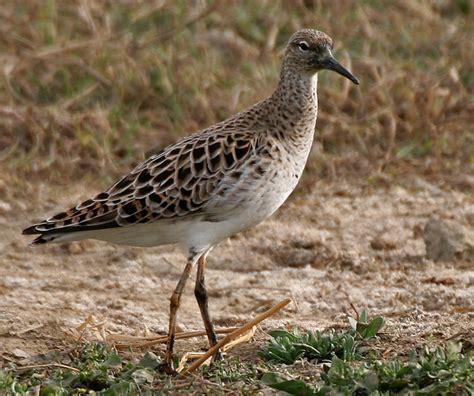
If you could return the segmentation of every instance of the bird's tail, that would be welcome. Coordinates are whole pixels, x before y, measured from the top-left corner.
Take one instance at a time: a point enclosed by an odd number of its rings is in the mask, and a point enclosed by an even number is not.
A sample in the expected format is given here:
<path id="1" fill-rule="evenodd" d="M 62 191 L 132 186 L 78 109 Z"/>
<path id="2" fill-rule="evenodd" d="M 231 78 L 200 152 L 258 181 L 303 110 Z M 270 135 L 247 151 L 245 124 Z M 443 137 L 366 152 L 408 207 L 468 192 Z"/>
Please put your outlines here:
<path id="1" fill-rule="evenodd" d="M 38 230 L 36 225 L 32 226 L 27 228 L 22 231 L 23 236 L 24 235 L 29 235 L 40 234 L 33 240 L 29 243 L 30 246 L 35 245 L 44 244 L 55 241 L 59 236 L 60 238 L 60 234 L 56 233 L 57 234 L 49 233 L 47 232 L 43 233 L 39 230 Z"/>

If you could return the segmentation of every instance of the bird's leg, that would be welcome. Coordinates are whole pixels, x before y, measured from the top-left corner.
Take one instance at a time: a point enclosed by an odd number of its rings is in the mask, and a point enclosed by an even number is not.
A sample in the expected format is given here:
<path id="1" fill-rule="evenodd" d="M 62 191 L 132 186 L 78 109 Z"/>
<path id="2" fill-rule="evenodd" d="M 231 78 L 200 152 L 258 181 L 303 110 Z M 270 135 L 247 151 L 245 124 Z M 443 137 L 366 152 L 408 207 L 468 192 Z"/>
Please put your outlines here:
<path id="1" fill-rule="evenodd" d="M 185 268 L 173 293 L 170 300 L 170 305 L 169 328 L 168 334 L 167 347 L 163 363 L 161 367 L 166 373 L 174 373 L 171 363 L 175 337 L 177 313 L 180 305 L 181 296 L 187 280 L 193 267 L 201 254 L 190 251 L 187 263 Z"/>
<path id="2" fill-rule="evenodd" d="M 206 255 L 202 255 L 198 260 L 197 274 L 194 293 L 199 306 L 209 342 L 210 346 L 214 346 L 217 342 L 217 338 L 210 316 L 208 306 L 208 294 L 205 286 L 204 275 L 204 271 L 206 260 Z M 221 360 L 224 358 L 220 350 L 214 356 L 214 360 Z"/>

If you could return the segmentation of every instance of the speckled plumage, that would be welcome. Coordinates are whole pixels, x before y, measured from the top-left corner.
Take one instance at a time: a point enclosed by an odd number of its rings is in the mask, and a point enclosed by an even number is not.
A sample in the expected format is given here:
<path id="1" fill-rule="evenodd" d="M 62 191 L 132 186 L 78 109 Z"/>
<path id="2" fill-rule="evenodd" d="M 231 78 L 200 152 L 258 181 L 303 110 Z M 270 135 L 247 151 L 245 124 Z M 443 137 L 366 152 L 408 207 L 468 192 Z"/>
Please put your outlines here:
<path id="1" fill-rule="evenodd" d="M 36 241 L 68 241 L 88 237 L 141 246 L 140 240 L 135 241 L 136 232 L 131 226 L 162 222 L 167 233 L 174 223 L 182 221 L 187 223 L 218 222 L 237 216 L 246 210 L 246 205 L 261 206 L 259 212 L 265 216 L 253 215 L 250 224 L 242 224 L 242 228 L 254 225 L 270 215 L 280 206 L 295 187 L 300 177 L 312 143 L 317 111 L 316 75 L 299 76 L 294 74 L 291 58 L 287 58 L 283 66 L 279 86 L 272 96 L 227 120 L 192 135 L 167 148 L 145 161 L 105 191 L 67 211 L 58 214 L 32 227 L 26 231 L 44 234 Z M 161 239 L 158 234 L 153 244 L 178 242 L 199 249 L 205 249 L 210 246 L 191 246 L 177 235 L 171 241 L 168 235 Z M 124 233 L 109 230 L 117 227 L 128 227 L 131 234 L 129 238 L 124 238 Z M 224 232 L 221 239 L 228 237 L 230 233 Z M 208 245 L 217 243 L 215 236 Z"/>
<path id="2" fill-rule="evenodd" d="M 92 238 L 136 246 L 153 246 L 171 243 L 183 243 L 190 251 L 188 264 L 176 291 L 179 296 L 190 269 L 201 259 L 202 263 L 212 246 L 229 236 L 263 221 L 279 208 L 295 188 L 304 168 L 313 141 L 317 112 L 317 72 L 322 69 L 331 69 L 358 83 L 354 77 L 334 60 L 331 53 L 332 40 L 320 31 L 305 29 L 293 34 L 287 46 L 277 89 L 270 97 L 222 122 L 187 137 L 146 160 L 105 191 L 86 201 L 24 230 L 24 234 L 41 234 L 33 243 L 59 242 Z M 207 312 L 207 294 L 204 303 L 196 294 L 208 332 L 210 343 L 216 342 Z M 175 313 L 172 299 L 169 349 L 166 359 L 169 363 L 173 341 Z"/>

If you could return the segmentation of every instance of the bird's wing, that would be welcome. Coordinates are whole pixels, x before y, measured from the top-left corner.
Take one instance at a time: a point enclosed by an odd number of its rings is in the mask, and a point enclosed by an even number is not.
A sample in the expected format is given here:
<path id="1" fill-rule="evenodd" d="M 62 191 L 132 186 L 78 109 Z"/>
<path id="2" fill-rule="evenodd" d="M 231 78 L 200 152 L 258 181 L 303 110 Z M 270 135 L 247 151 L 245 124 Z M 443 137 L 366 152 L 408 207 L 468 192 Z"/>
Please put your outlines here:
<path id="1" fill-rule="evenodd" d="M 241 174 L 240 168 L 255 151 L 255 133 L 241 132 L 227 129 L 219 131 L 213 129 L 192 135 L 168 147 L 139 165 L 105 191 L 70 209 L 23 230 L 23 234 L 50 234 L 102 229 L 159 221 L 165 219 L 174 219 L 203 214 L 208 201 L 219 192 L 223 179 L 238 178 Z"/>

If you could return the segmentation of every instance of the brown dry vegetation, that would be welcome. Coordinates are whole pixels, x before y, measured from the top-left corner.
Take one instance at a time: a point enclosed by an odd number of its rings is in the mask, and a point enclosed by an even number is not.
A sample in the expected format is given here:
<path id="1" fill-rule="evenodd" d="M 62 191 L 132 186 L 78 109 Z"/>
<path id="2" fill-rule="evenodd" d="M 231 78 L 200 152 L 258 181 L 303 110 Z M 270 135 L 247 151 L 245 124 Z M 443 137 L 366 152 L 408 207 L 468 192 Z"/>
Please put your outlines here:
<path id="1" fill-rule="evenodd" d="M 137 250 L 90 242 L 27 252 L 19 231 L 33 219 L 62 208 L 103 188 L 147 155 L 185 135 L 223 119 L 270 94 L 278 78 L 281 51 L 291 33 L 302 27 L 315 27 L 328 33 L 335 41 L 335 56 L 361 80 L 359 88 L 331 72 L 320 73 L 318 132 L 306 173 L 296 193 L 276 218 L 218 248 L 210 262 L 211 306 L 219 326 L 235 325 L 292 289 L 300 305 L 298 311 L 287 311 L 268 325 L 295 324 L 310 327 L 340 324 L 351 300 L 359 307 L 367 307 L 390 318 L 384 346 L 389 353 L 424 343 L 434 334 L 443 340 L 472 331 L 473 289 L 472 259 L 437 264 L 426 258 L 420 231 L 433 214 L 473 230 L 474 106 L 474 11 L 469 0 L 408 1 L 332 1 L 328 0 L 262 1 L 113 1 L 33 0 L 3 2 L 0 6 L 0 206 L 0 303 L 5 313 L 0 328 L 0 352 L 21 348 L 31 355 L 62 344 L 61 327 L 79 324 L 90 312 L 110 319 L 112 330 L 131 333 L 145 324 L 156 331 L 166 328 L 167 304 L 163 304 L 175 283 L 179 269 L 168 266 L 170 259 L 179 268 L 182 258 L 175 249 Z M 189 294 L 181 317 L 185 328 L 200 328 L 199 315 Z M 254 356 L 256 347 L 244 353 Z M 96 263 L 109 262 L 106 268 Z"/>
<path id="2" fill-rule="evenodd" d="M 474 89 L 474 21 L 469 1 L 414 2 L 410 1 L 331 1 L 193 2 L 91 2 L 41 0 L 25 2 L 6 2 L 0 9 L 2 32 L 0 62 L 3 80 L 0 89 L 0 145 L 2 165 L 12 176 L 46 177 L 52 182 L 63 183 L 65 175 L 79 178 L 90 173 L 115 176 L 157 148 L 191 132 L 220 120 L 269 94 L 274 87 L 279 72 L 280 52 L 291 33 L 302 27 L 316 27 L 330 34 L 336 41 L 336 55 L 363 81 L 359 88 L 331 73 L 322 73 L 320 87 L 321 109 L 318 121 L 317 153 L 309 168 L 318 175 L 336 177 L 350 169 L 358 175 L 372 175 L 384 170 L 388 173 L 415 168 L 432 173 L 464 173 L 472 163 L 474 111 L 472 97 Z"/>

